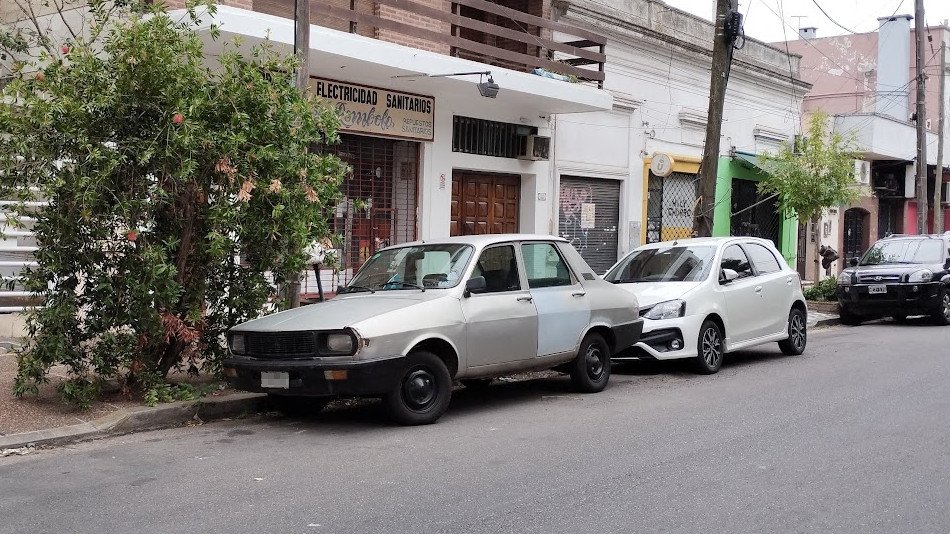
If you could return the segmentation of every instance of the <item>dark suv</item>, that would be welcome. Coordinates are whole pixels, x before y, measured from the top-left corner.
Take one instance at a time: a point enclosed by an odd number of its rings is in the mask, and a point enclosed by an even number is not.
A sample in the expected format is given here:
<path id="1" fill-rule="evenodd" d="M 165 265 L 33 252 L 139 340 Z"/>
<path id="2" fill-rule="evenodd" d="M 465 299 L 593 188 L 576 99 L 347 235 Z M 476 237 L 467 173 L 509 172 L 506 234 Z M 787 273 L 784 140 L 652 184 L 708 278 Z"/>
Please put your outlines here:
<path id="1" fill-rule="evenodd" d="M 838 279 L 838 296 L 841 322 L 850 325 L 857 325 L 867 319 L 889 316 L 902 323 L 909 315 L 930 315 L 937 324 L 950 325 L 950 232 L 940 235 L 897 235 L 878 240 L 859 260 L 851 259 L 851 267 L 844 269 Z"/>

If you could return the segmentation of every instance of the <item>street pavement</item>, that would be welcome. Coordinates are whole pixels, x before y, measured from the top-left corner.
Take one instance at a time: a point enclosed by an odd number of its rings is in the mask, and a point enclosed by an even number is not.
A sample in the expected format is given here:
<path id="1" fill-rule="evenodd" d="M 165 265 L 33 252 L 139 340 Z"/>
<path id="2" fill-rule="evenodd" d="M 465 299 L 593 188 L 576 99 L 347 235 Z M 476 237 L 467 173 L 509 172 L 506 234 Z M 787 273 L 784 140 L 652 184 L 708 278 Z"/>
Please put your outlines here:
<path id="1" fill-rule="evenodd" d="M 0 533 L 140 531 L 144 532 L 419 533 L 510 532 L 514 533 L 657 532 L 950 532 L 950 327 L 934 327 L 919 321 L 906 325 L 883 323 L 813 330 L 805 356 L 783 357 L 774 345 L 729 356 L 719 374 L 699 377 L 680 364 L 638 364 L 617 368 L 607 391 L 592 396 L 572 393 L 563 377 L 499 384 L 484 392 L 458 390 L 447 415 L 436 425 L 408 428 L 387 426 L 372 402 L 303 420 L 268 416 L 124 436 L 0 460 Z"/>

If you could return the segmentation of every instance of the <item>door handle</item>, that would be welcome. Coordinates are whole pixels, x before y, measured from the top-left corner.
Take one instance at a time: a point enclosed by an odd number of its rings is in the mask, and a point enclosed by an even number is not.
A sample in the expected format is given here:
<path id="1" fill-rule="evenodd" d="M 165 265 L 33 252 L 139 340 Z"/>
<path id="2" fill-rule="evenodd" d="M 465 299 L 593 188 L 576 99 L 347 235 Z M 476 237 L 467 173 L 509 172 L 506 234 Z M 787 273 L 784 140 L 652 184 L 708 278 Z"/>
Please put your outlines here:
<path id="1" fill-rule="evenodd" d="M 754 290 L 755 292 L 760 294 L 762 291 L 762 286 L 756 286 Z"/>
<path id="2" fill-rule="evenodd" d="M 571 294 L 574 297 L 582 297 L 586 295 L 586 292 L 575 292 Z"/>
<path id="3" fill-rule="evenodd" d="M 787 277 L 786 281 L 787 283 L 787 285 L 792 285 L 793 278 L 791 277 Z"/>
<path id="4" fill-rule="evenodd" d="M 533 298 L 529 296 L 524 296 L 526 297 L 519 297 L 518 296 L 517 301 L 522 302 L 532 302 Z"/>

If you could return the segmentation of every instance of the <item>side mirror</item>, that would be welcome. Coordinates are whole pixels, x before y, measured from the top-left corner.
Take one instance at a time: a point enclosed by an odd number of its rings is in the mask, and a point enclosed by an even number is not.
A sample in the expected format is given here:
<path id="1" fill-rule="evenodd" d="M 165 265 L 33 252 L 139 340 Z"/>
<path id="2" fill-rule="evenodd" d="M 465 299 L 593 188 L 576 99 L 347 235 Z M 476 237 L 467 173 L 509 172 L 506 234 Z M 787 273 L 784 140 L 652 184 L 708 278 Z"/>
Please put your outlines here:
<path id="1" fill-rule="evenodd" d="M 853 257 L 848 261 L 849 266 L 854 267 L 855 267 L 858 265 L 859 261 L 857 258 Z"/>
<path id="2" fill-rule="evenodd" d="M 719 281 L 723 285 L 730 283 L 735 280 L 739 277 L 738 273 L 734 270 L 726 268 L 721 270 Z"/>
<path id="3" fill-rule="evenodd" d="M 484 292 L 487 286 L 485 278 L 483 276 L 471 277 L 467 282 L 466 281 L 464 296 L 469 297 L 473 293 L 479 293 Z"/>

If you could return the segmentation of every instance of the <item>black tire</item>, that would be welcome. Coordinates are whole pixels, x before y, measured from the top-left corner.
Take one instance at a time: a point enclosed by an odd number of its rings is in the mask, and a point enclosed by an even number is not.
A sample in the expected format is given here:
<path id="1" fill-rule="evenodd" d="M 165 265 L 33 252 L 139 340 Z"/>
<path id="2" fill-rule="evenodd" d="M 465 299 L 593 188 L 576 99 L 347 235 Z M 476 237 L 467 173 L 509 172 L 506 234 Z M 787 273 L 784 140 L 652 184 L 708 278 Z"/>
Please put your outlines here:
<path id="1" fill-rule="evenodd" d="M 778 342 L 778 344 L 783 354 L 788 355 L 799 355 L 804 352 L 807 342 L 807 317 L 804 311 L 798 308 L 794 308 L 789 312 L 788 325 L 789 338 Z"/>
<path id="2" fill-rule="evenodd" d="M 719 371 L 724 357 L 724 346 L 722 330 L 716 322 L 711 320 L 706 320 L 702 325 L 699 332 L 697 346 L 698 353 L 694 361 L 694 367 L 699 374 L 713 374 Z"/>
<path id="3" fill-rule="evenodd" d="M 391 419 L 395 422 L 404 425 L 420 425 L 435 423 L 448 408 L 452 391 L 452 379 L 444 362 L 433 353 L 426 351 L 417 351 L 407 356 L 407 363 L 391 391 L 383 398 L 383 402 Z"/>
<path id="4" fill-rule="evenodd" d="M 272 410 L 277 411 L 286 416 L 291 417 L 301 417 L 312 416 L 318 414 L 331 402 L 336 399 L 333 397 L 319 397 L 291 396 L 268 394 L 267 401 L 268 407 Z"/>
<path id="5" fill-rule="evenodd" d="M 466 388 L 477 391 L 481 391 L 486 389 L 490 386 L 494 379 L 488 378 L 480 378 L 476 379 L 462 379 L 458 381 Z"/>
<path id="6" fill-rule="evenodd" d="M 844 308 L 840 308 L 839 317 L 841 323 L 845 325 L 852 326 L 860 326 L 862 323 L 862 318 L 848 311 Z"/>
<path id="7" fill-rule="evenodd" d="M 933 313 L 932 318 L 935 323 L 942 326 L 950 325 L 950 290 L 945 288 L 940 291 L 939 295 L 940 303 Z"/>
<path id="8" fill-rule="evenodd" d="M 907 314 L 901 313 L 896 313 L 891 316 L 894 321 L 900 324 L 903 324 L 907 322 L 908 316 Z"/>
<path id="9" fill-rule="evenodd" d="M 573 385 L 578 391 L 586 393 L 594 393 L 602 391 L 608 384 L 611 368 L 611 355 L 609 346 L 601 335 L 592 333 L 586 336 L 580 346 L 577 356 L 571 365 L 569 374 Z"/>

